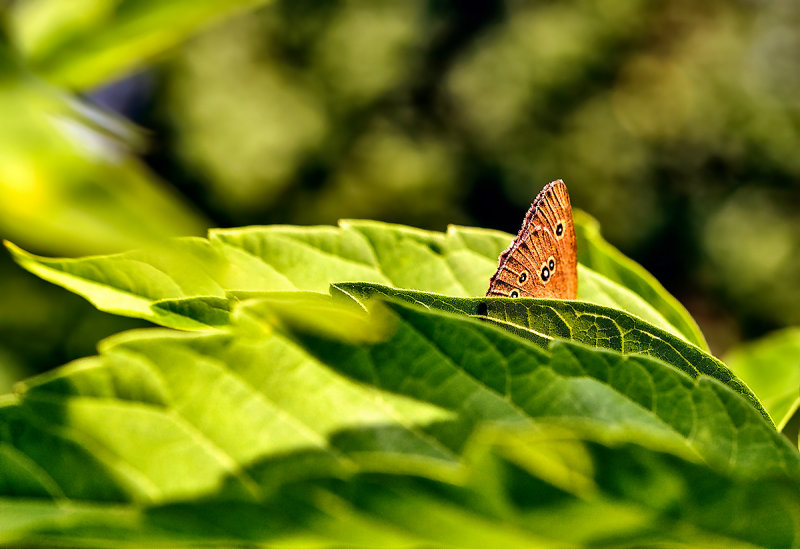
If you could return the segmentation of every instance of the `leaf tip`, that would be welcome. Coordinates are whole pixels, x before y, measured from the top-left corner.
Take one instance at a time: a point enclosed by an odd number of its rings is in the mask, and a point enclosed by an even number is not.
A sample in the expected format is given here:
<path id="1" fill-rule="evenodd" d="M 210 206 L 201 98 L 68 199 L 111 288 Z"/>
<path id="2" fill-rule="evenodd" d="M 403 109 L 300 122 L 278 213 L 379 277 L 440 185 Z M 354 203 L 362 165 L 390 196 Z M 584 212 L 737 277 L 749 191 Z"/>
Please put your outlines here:
<path id="1" fill-rule="evenodd" d="M 24 250 L 12 242 L 4 238 L 2 241 L 7 250 L 15 257 L 18 253 L 23 255 L 28 253 L 24 251 Z"/>
<path id="2" fill-rule="evenodd" d="M 22 267 L 30 271 L 29 265 L 36 262 L 38 258 L 37 256 L 27 251 L 10 241 L 4 239 L 3 243 L 6 248 L 15 262 Z"/>

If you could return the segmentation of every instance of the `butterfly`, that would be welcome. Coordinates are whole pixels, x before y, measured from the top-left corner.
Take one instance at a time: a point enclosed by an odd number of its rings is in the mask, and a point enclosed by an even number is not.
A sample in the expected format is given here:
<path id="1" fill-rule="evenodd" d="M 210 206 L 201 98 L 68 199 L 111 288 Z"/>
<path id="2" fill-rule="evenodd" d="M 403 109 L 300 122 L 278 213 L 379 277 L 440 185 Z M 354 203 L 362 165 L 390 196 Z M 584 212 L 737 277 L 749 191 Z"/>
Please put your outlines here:
<path id="1" fill-rule="evenodd" d="M 572 211 L 568 191 L 562 179 L 547 184 L 536 197 L 526 215 L 518 235 L 508 248 L 500 255 L 498 269 L 491 278 L 487 296 L 526 297 L 573 299 L 577 298 L 577 264 L 576 241 Z"/>

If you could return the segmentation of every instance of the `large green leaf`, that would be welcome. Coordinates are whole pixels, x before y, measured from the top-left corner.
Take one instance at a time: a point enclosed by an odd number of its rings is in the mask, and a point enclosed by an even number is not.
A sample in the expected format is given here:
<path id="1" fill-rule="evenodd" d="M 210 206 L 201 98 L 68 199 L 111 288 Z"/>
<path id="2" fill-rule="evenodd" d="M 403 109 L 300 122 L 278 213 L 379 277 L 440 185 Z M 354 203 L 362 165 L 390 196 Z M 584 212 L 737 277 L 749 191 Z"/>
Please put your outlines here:
<path id="1" fill-rule="evenodd" d="M 60 0 L 33 0 L 26 2 L 12 3 L 7 18 L 10 33 L 31 66 L 55 83 L 75 89 L 85 89 L 100 85 L 138 67 L 220 18 L 266 3 L 262 0 L 73 0 L 66 3 Z"/>
<path id="2" fill-rule="evenodd" d="M 422 292 L 395 289 L 381 285 L 362 283 L 343 283 L 334 285 L 333 289 L 362 301 L 376 295 L 398 299 L 434 309 L 486 317 L 517 334 L 529 339 L 542 346 L 546 346 L 554 339 L 568 339 L 596 347 L 615 350 L 625 354 L 637 353 L 658 358 L 693 376 L 701 374 L 711 376 L 740 393 L 765 415 L 769 417 L 756 396 L 718 359 L 686 341 L 623 311 L 579 301 L 521 298 L 458 298 Z"/>
<path id="3" fill-rule="evenodd" d="M 726 354 L 725 361 L 730 367 L 753 391 L 762 401 L 781 431 L 791 427 L 789 423 L 791 418 L 796 415 L 800 406 L 800 328 L 790 328 L 770 335 L 760 340 L 738 346 Z M 790 435 L 797 443 L 797 425 Z"/>
<path id="4" fill-rule="evenodd" d="M 710 377 L 691 377 L 658 360 L 560 342 L 545 350 L 490 324 L 466 317 L 395 303 L 377 309 L 372 315 L 320 296 L 310 300 L 296 295 L 245 303 L 235 314 L 239 328 L 228 333 L 193 334 L 151 329 L 119 335 L 104 344 L 98 357 L 85 359 L 21 384 L 17 395 L 0 404 L 0 460 L 4 474 L 0 483 L 0 542 L 111 544 L 120 538 L 141 543 L 282 543 L 387 546 L 440 543 L 469 547 L 497 544 L 522 547 L 572 543 L 683 541 L 771 542 L 793 539 L 800 463 L 797 452 L 741 397 Z M 740 511 L 746 501 L 752 521 L 721 520 L 726 510 Z M 489 421 L 507 426 L 475 439 L 475 432 Z M 330 321 L 322 328 L 312 319 L 322 311 Z M 600 524 L 580 519 L 594 513 L 604 517 Z M 758 519 L 768 514 L 775 518 L 768 530 Z M 541 423 L 561 425 L 553 432 Z"/>
<path id="5" fill-rule="evenodd" d="M 326 292 L 331 283 L 352 281 L 371 282 L 462 297 L 484 295 L 491 275 L 497 267 L 497 257 L 511 239 L 510 235 L 493 231 L 451 226 L 445 234 L 368 221 L 342 221 L 339 227 L 299 227 L 277 226 L 211 231 L 208 241 L 196 239 L 176 243 L 177 250 L 166 248 L 153 252 L 138 251 L 108 256 L 69 260 L 38 257 L 9 246 L 19 264 L 38 275 L 84 296 L 100 309 L 144 318 L 166 326 L 190 329 L 220 321 L 216 314 L 207 319 L 204 299 L 238 292 L 298 290 Z M 579 272 L 579 299 L 624 310 L 666 331 L 692 341 L 690 332 L 681 332 L 639 294 L 581 265 Z M 187 298 L 202 298 L 198 304 L 186 303 Z M 148 278 L 144 270 L 157 271 L 156 276 Z"/>

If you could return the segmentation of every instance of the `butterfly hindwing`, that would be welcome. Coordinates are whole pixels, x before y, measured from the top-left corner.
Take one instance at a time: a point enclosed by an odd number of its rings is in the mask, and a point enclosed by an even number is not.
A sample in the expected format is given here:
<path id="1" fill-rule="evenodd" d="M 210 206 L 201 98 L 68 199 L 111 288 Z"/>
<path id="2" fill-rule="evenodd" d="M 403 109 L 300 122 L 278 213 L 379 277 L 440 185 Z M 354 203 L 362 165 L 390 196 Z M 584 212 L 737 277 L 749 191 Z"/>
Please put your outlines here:
<path id="1" fill-rule="evenodd" d="M 527 214 L 520 232 L 510 246 L 500 256 L 498 269 L 491 280 L 487 295 L 518 297 L 551 297 L 563 299 L 574 299 L 577 295 L 577 262 L 575 232 L 569 196 L 563 181 L 557 180 L 547 185 L 537 196 Z"/>

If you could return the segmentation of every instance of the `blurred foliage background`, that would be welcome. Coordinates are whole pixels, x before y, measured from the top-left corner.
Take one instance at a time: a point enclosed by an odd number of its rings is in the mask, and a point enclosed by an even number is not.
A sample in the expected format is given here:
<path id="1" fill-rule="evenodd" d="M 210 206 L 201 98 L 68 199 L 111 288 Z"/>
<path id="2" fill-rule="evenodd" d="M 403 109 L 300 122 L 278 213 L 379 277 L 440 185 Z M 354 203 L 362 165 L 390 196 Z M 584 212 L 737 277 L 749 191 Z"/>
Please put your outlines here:
<path id="1" fill-rule="evenodd" d="M 249 1 L 193 0 L 0 0 L 0 235 L 34 252 L 66 256 L 122 249 L 179 234 L 203 234 L 205 227 L 276 223 L 325 224 L 344 217 L 380 219 L 442 231 L 448 222 L 516 231 L 531 200 L 547 181 L 564 178 L 575 205 L 599 218 L 606 238 L 655 274 L 695 315 L 716 353 L 780 327 L 800 323 L 800 136 L 800 4 L 794 1 L 522 1 L 372 0 L 313 2 L 306 0 Z M 99 313 L 81 299 L 24 273 L 3 254 L 0 264 L 0 389 L 7 390 L 15 379 L 93 352 L 98 338 L 143 323 Z"/>

